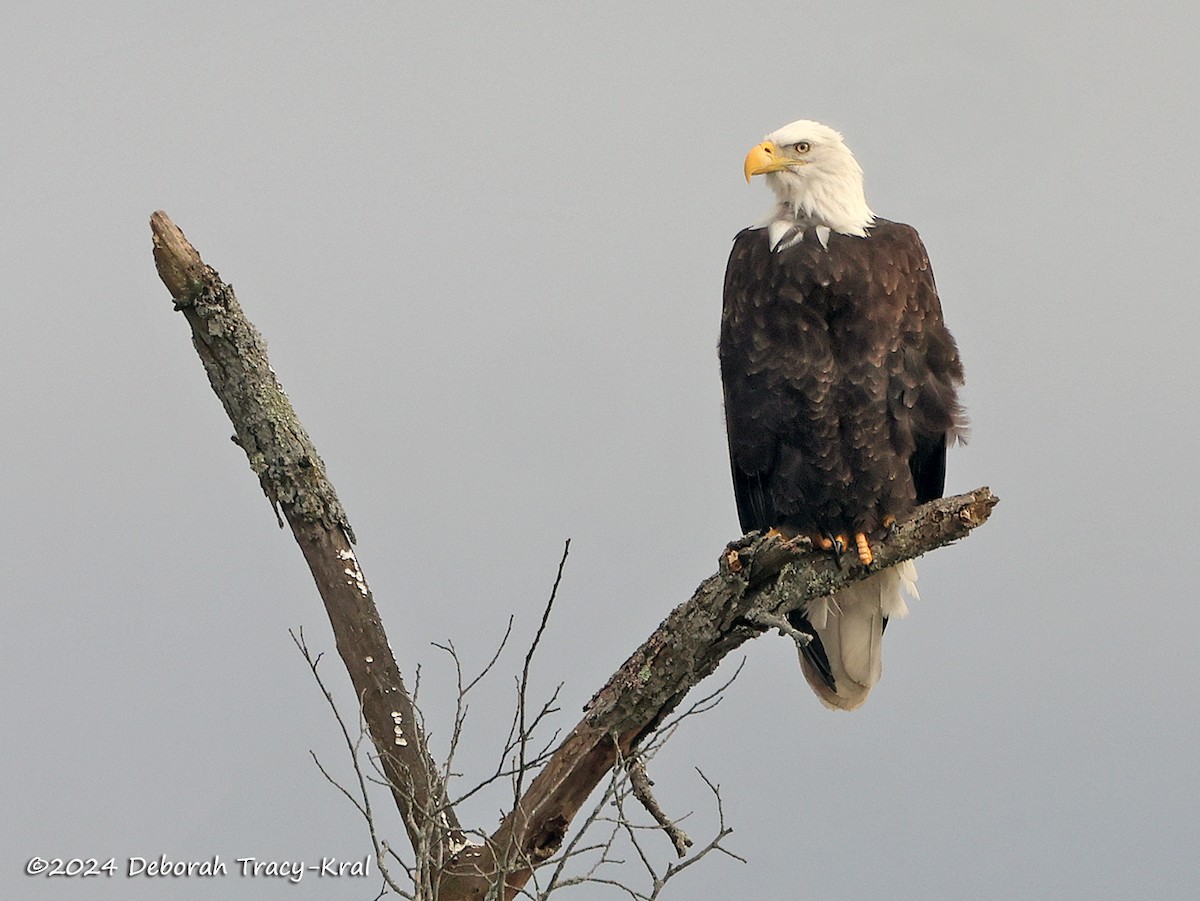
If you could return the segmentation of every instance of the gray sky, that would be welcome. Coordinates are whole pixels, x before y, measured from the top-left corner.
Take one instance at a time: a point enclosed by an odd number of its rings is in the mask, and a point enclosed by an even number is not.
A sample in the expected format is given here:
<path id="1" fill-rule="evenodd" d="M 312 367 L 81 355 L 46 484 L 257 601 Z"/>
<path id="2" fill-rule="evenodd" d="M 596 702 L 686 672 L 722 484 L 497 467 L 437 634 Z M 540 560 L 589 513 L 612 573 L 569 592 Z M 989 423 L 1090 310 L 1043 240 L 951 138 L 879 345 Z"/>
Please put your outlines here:
<path id="1" fill-rule="evenodd" d="M 764 133 L 801 116 L 840 127 L 865 169 L 872 208 L 921 230 L 967 367 L 973 442 L 950 457 L 949 491 L 989 484 L 1004 500 L 987 528 L 920 565 L 922 600 L 887 635 L 884 679 L 859 713 L 826 712 L 803 683 L 790 642 L 770 636 L 745 647 L 746 667 L 722 706 L 681 733 L 651 768 L 660 801 L 706 838 L 714 816 L 696 767 L 721 785 L 735 849 L 750 865 L 713 857 L 687 872 L 669 898 L 1193 898 L 1200 805 L 1195 525 L 1200 402 L 1192 355 L 1196 331 L 1198 8 L 1193 3 L 793 3 L 673 12 L 652 4 L 506 4 L 489 12 L 442 4 L 165 3 L 19 5 L 0 33 L 0 278 L 4 442 L 1 688 L 0 896 L 31 898 L 372 898 L 375 880 L 56 879 L 21 875 L 29 857 L 352 859 L 368 852 L 362 823 L 310 762 L 309 748 L 345 777 L 337 730 L 286 631 L 302 625 L 343 705 L 353 704 L 319 601 L 289 533 L 278 531 L 151 262 L 148 214 L 164 208 L 237 291 L 324 458 L 360 538 L 360 557 L 404 671 L 422 664 L 422 693 L 437 743 L 445 740 L 452 670 L 429 642 L 449 639 L 478 667 L 513 612 L 519 640 L 476 699 L 460 769 L 483 777 L 508 724 L 512 681 L 568 536 L 573 553 L 534 676 L 543 695 L 564 680 L 562 727 L 633 648 L 707 575 L 738 528 L 727 470 L 715 348 L 723 268 L 732 236 L 768 207 L 766 186 L 742 183 L 741 158 Z M 490 829 L 505 801 L 503 791 L 463 806 L 463 820 Z M 404 835 L 383 801 L 385 831 L 401 847 Z"/>

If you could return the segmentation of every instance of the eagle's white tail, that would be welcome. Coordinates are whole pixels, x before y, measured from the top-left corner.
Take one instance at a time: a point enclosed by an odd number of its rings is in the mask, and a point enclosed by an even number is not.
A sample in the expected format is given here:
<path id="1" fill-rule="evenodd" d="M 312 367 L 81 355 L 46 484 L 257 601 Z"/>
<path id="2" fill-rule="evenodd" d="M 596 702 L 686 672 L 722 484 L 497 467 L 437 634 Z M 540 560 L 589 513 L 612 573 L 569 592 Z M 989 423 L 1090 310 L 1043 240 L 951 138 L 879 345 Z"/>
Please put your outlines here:
<path id="1" fill-rule="evenodd" d="M 881 646 L 885 618 L 903 618 L 908 612 L 904 594 L 917 599 L 915 567 L 911 561 L 906 561 L 852 584 L 833 595 L 811 601 L 804 607 L 804 613 L 814 629 L 828 663 L 828 676 L 820 671 L 812 651 L 800 655 L 801 668 L 807 681 L 824 704 L 833 709 L 853 710 L 862 705 L 881 674 Z"/>

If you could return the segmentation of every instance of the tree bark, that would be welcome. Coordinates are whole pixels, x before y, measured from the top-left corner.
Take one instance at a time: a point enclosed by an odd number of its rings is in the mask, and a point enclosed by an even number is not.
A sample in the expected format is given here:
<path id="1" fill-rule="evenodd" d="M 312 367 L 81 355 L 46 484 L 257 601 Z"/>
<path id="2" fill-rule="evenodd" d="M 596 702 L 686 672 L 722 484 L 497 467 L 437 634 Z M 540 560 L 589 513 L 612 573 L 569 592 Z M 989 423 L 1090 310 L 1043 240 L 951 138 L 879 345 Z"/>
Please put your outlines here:
<path id="1" fill-rule="evenodd" d="M 355 538 L 321 461 L 269 365 L 261 337 L 242 312 L 231 290 L 161 211 L 151 217 L 156 262 L 160 276 L 191 327 L 194 345 L 267 497 L 292 528 L 325 604 L 339 650 L 361 703 L 364 718 L 392 786 L 394 798 L 418 857 L 426 860 L 440 901 L 483 898 L 503 879 L 505 898 L 513 898 L 539 865 L 555 854 L 580 806 L 619 759 L 626 758 L 734 648 L 766 631 L 762 623 L 881 569 L 958 540 L 986 521 L 998 499 L 986 488 L 923 505 L 875 549 L 875 562 L 864 568 L 849 553 L 841 563 L 802 542 L 792 545 L 764 536 L 745 536 L 727 546 L 715 574 L 704 581 L 691 599 L 677 607 L 594 696 L 584 716 L 529 785 L 515 807 L 484 844 L 469 843 L 446 797 L 365 579 L 350 546 Z"/>

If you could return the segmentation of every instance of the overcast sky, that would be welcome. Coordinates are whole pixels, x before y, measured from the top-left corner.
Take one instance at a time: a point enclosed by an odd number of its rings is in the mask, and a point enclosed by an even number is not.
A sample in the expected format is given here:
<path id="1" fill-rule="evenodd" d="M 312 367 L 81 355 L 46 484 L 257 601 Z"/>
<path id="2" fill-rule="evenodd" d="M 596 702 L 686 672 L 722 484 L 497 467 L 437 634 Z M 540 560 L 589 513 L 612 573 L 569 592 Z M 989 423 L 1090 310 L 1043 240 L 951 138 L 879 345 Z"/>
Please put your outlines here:
<path id="1" fill-rule="evenodd" d="M 973 441 L 950 456 L 948 491 L 990 485 L 1003 500 L 985 529 L 920 563 L 922 600 L 886 636 L 884 678 L 860 712 L 827 712 L 802 681 L 791 642 L 771 635 L 744 646 L 745 668 L 720 707 L 682 731 L 650 768 L 660 802 L 706 840 L 715 818 L 697 767 L 720 786 L 739 862 L 710 857 L 680 877 L 670 898 L 1106 899 L 1195 897 L 1200 820 L 1197 514 L 1200 393 L 1196 378 L 1200 7 L 1193 3 L 786 3 L 696 7 L 638 4 L 185 3 L 10 4 L 0 36 L 0 365 L 4 374 L 0 668 L 0 896 L 74 899 L 374 897 L 378 881 L 25 877 L 30 857 L 305 860 L 362 858 L 370 848 L 362 821 L 312 764 L 310 749 L 343 778 L 350 774 L 335 725 L 287 633 L 302 626 L 341 704 L 354 707 L 322 607 L 289 533 L 278 529 L 152 265 L 148 216 L 163 208 L 235 289 L 326 463 L 359 536 L 360 558 L 405 675 L 421 666 L 422 698 L 439 748 L 446 739 L 453 670 L 430 642 L 452 639 L 469 665 L 483 665 L 512 613 L 517 639 L 475 701 L 460 765 L 466 784 L 487 774 L 509 722 L 513 680 L 568 536 L 573 552 L 533 676 L 542 697 L 563 681 L 561 727 L 675 605 L 688 597 L 738 530 L 728 473 L 716 352 L 722 275 L 732 236 L 769 206 L 766 186 L 742 181 L 742 157 L 766 132 L 801 116 L 839 127 L 865 169 L 871 207 L 921 230 L 967 370 Z M 503 790 L 462 806 L 463 821 L 490 831 L 506 801 Z M 403 848 L 403 831 L 383 798 L 381 830 Z M 569 897 L 620 897 L 595 886 Z"/>

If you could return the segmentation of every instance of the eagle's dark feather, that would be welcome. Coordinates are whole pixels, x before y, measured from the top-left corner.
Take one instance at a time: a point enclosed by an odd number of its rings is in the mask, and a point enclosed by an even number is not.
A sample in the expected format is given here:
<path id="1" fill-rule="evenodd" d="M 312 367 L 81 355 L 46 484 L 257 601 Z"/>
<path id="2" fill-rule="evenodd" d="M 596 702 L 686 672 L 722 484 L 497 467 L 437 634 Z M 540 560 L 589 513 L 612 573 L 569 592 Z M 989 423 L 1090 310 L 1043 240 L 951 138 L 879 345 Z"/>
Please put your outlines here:
<path id="1" fill-rule="evenodd" d="M 738 513 L 744 532 L 774 527 L 798 534 L 876 532 L 887 515 L 902 517 L 919 503 L 942 496 L 947 443 L 963 422 L 955 391 L 964 376 L 955 343 L 944 325 L 929 260 L 914 228 L 878 218 L 865 237 L 830 233 L 825 247 L 811 227 L 800 242 L 777 253 L 770 250 L 767 229 L 746 229 L 736 237 L 726 273 L 720 351 L 729 444 Z"/>

